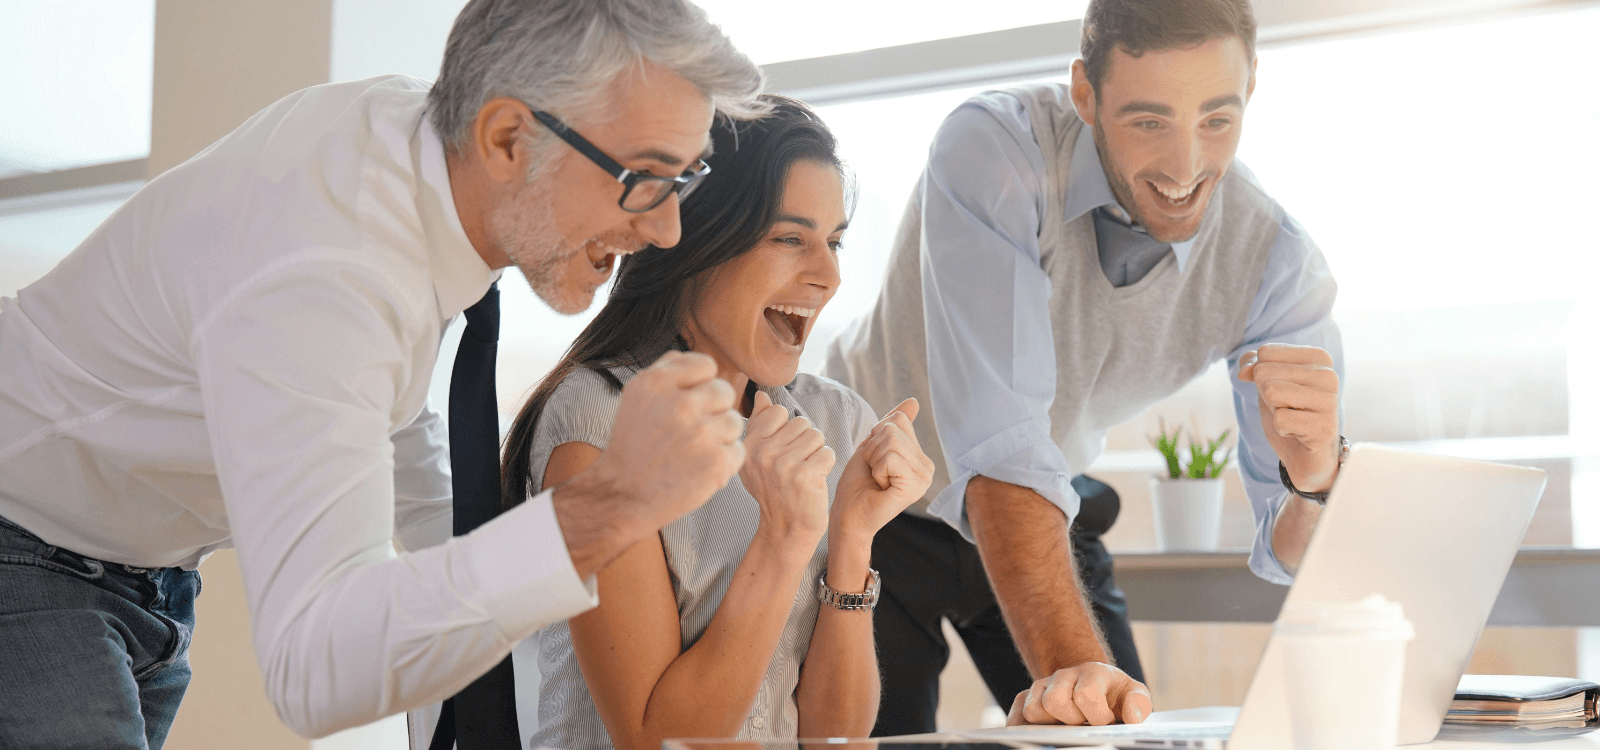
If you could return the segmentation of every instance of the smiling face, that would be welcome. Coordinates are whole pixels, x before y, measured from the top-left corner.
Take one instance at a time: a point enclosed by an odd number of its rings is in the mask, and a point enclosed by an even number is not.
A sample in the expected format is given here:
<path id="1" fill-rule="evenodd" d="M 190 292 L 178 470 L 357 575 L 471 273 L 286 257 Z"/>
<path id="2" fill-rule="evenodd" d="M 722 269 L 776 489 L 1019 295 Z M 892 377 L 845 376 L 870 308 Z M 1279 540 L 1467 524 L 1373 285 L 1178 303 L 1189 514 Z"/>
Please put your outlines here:
<path id="1" fill-rule="evenodd" d="M 675 195 L 646 213 L 628 213 L 617 204 L 624 187 L 610 174 L 558 138 L 543 138 L 544 160 L 528 150 L 526 134 L 542 128 L 518 101 L 498 99 L 485 106 L 512 107 L 522 132 L 513 134 L 520 175 L 500 189 L 485 218 L 485 233 L 501 263 L 485 254 L 492 268 L 515 263 L 538 295 L 560 313 L 577 313 L 591 305 L 595 290 L 609 278 L 617 257 L 651 246 L 670 248 L 679 242 L 679 203 Z M 632 172 L 677 176 L 692 168 L 706 152 L 713 109 L 705 96 L 682 76 L 649 62 L 617 79 L 611 106 L 595 117 L 567 122 L 571 128 Z"/>
<path id="2" fill-rule="evenodd" d="M 1094 137 L 1104 170 L 1118 201 L 1153 238 L 1166 243 L 1186 241 L 1196 234 L 1209 200 L 1233 159 L 1238 146 L 1244 109 L 1254 85 L 1254 65 L 1238 37 L 1213 38 L 1193 47 L 1151 51 L 1135 57 L 1118 48 L 1109 53 L 1104 79 L 1097 90 L 1089 83 L 1081 60 L 1073 65 L 1072 99 L 1081 118 L 1094 126 Z"/>
<path id="3" fill-rule="evenodd" d="M 837 252 L 847 221 L 842 180 L 837 168 L 808 159 L 795 162 L 788 171 L 778 218 L 755 247 L 712 270 L 698 291 L 685 332 L 693 349 L 712 356 L 718 364 L 719 374 L 737 388 L 743 388 L 747 377 L 764 386 L 779 386 L 793 381 L 805 341 L 818 315 L 837 290 L 840 280 Z"/>

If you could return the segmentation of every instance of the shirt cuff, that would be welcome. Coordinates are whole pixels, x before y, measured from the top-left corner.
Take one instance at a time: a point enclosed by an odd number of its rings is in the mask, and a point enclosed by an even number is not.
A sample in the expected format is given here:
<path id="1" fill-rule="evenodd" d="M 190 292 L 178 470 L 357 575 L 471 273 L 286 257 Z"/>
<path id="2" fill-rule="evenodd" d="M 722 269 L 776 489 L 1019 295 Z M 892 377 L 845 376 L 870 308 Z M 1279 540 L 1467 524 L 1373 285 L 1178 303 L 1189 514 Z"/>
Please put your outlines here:
<path id="1" fill-rule="evenodd" d="M 971 479 L 979 475 L 1032 490 L 1060 509 L 1066 517 L 1069 526 L 1079 511 L 1080 499 L 1071 488 L 1071 476 L 1059 448 L 1031 421 L 1018 424 L 990 438 L 951 464 L 952 481 L 929 506 L 928 513 L 946 521 L 970 542 L 976 542 L 965 512 L 965 491 Z"/>
<path id="2" fill-rule="evenodd" d="M 598 605 L 595 578 L 580 579 L 572 562 L 553 507 L 551 490 L 546 490 L 469 534 L 466 541 L 472 551 L 469 564 L 482 596 L 504 632 L 517 639 L 546 624 L 566 619 Z"/>
<path id="3" fill-rule="evenodd" d="M 1286 586 L 1293 583 L 1293 576 L 1276 556 L 1272 543 L 1277 520 L 1289 495 L 1285 491 L 1267 504 L 1266 512 L 1258 522 L 1257 531 L 1249 560 L 1249 567 L 1254 574 L 1265 581 Z"/>

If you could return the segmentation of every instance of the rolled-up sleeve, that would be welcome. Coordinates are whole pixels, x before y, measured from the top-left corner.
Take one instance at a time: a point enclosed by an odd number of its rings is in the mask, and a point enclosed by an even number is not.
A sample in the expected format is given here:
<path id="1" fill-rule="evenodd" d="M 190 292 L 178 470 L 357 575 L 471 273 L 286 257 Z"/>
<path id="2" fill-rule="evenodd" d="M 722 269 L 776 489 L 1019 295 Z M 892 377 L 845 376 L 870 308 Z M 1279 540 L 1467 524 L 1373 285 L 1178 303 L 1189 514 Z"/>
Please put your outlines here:
<path id="1" fill-rule="evenodd" d="M 417 317 L 400 288 L 387 283 L 385 271 L 359 255 L 320 252 L 314 262 L 286 262 L 244 285 L 196 331 L 194 346 L 208 431 L 251 612 L 255 647 L 269 696 L 285 723 L 304 736 L 320 736 L 449 696 L 502 659 L 516 642 L 548 622 L 567 618 L 595 605 L 593 593 L 573 568 L 547 492 L 515 508 L 470 534 L 400 555 L 393 547 L 397 504 L 402 523 L 421 524 L 440 517 L 448 495 L 440 457 L 441 429 L 431 412 L 408 426 L 398 424 L 397 397 L 420 365 L 406 343 L 418 337 Z"/>
<path id="2" fill-rule="evenodd" d="M 1257 526 L 1249 560 L 1250 569 L 1261 579 L 1284 585 L 1292 584 L 1293 576 L 1277 558 L 1272 546 L 1272 532 L 1288 494 L 1280 482 L 1277 456 L 1268 440 L 1262 425 L 1255 384 L 1239 379 L 1239 361 L 1242 354 L 1264 343 L 1284 343 L 1316 346 L 1329 352 L 1342 384 L 1344 376 L 1344 360 L 1339 332 L 1331 316 L 1337 288 L 1325 258 L 1299 224 L 1285 214 L 1265 268 L 1262 284 L 1251 308 L 1243 342 L 1229 355 L 1228 364 L 1233 387 L 1234 404 L 1239 427 L 1238 466 Z"/>
<path id="3" fill-rule="evenodd" d="M 936 497 L 928 510 L 973 540 L 964 505 L 966 485 L 976 474 L 1031 489 L 1060 508 L 1070 521 L 1078 511 L 1079 499 L 1070 486 L 1071 470 L 1051 435 L 1049 411 L 1056 389 L 1055 354 L 1049 312 L 1052 284 L 1040 264 L 1038 237 L 1043 209 L 1045 165 L 1021 104 L 1005 96 L 991 96 L 983 107 L 969 102 L 952 113 L 936 135 L 920 187 L 922 282 L 932 408 L 951 484 Z"/>

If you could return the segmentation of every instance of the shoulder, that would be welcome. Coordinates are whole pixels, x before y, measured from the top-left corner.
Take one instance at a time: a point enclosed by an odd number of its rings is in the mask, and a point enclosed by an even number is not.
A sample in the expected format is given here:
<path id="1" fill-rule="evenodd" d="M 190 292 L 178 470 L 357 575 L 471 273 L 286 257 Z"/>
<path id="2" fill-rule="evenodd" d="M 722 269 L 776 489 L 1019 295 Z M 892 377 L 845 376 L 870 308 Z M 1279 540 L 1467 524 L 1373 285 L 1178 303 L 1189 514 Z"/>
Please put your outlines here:
<path id="1" fill-rule="evenodd" d="M 1250 206 L 1260 213 L 1262 221 L 1269 222 L 1277 233 L 1271 252 L 1275 262 L 1297 262 L 1319 253 L 1317 247 L 1305 229 L 1267 190 L 1252 171 L 1242 161 L 1235 159 L 1224 182 L 1232 202 Z"/>
<path id="2" fill-rule="evenodd" d="M 1031 120 L 1023 98 L 1015 90 L 994 90 L 980 93 L 966 100 L 948 114 L 936 132 L 931 153 L 937 155 L 945 148 L 956 147 L 964 148 L 992 143 L 1026 145 L 1034 143 Z"/>
<path id="3" fill-rule="evenodd" d="M 585 367 L 580 367 L 566 376 L 552 393 L 546 408 L 547 412 L 558 405 L 564 408 L 588 412 L 614 412 L 621 397 L 621 386 L 615 381 L 598 371 Z M 626 382 L 626 378 L 618 378 L 622 382 Z"/>
<path id="4" fill-rule="evenodd" d="M 824 376 L 800 372 L 786 388 L 829 439 L 830 444 L 837 441 L 851 447 L 858 441 L 857 435 L 876 422 L 875 414 L 867 401 L 853 390 L 839 382 Z"/>
<path id="5" fill-rule="evenodd" d="M 1046 179 L 1050 169 L 1025 104 L 1014 91 L 989 91 L 969 99 L 949 114 L 936 133 L 928 152 L 927 182 L 922 189 L 940 191 L 971 210 L 984 214 L 1005 213 L 1018 210 L 1031 214 L 1041 211 Z"/>
<path id="6" fill-rule="evenodd" d="M 553 446 L 568 442 L 585 442 L 604 449 L 621 399 L 621 387 L 601 373 L 587 368 L 579 368 L 565 377 L 552 393 L 539 418 L 538 429 L 541 439 Z"/>
<path id="7" fill-rule="evenodd" d="M 1225 192 L 1230 206 L 1238 210 L 1244 210 L 1260 214 L 1263 220 L 1277 224 L 1285 221 L 1286 213 L 1281 205 L 1272 197 L 1253 172 L 1244 162 L 1236 158 L 1231 164 L 1221 183 L 1222 188 Z"/>

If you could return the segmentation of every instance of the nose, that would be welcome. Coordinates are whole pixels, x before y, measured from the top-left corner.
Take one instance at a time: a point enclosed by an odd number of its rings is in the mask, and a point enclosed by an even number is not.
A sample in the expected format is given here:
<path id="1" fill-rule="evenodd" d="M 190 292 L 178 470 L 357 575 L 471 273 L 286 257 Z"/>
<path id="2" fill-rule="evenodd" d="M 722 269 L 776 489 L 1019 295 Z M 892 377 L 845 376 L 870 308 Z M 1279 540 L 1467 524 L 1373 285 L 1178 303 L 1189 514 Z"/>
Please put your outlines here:
<path id="1" fill-rule="evenodd" d="M 1189 133 L 1174 138 L 1171 144 L 1165 171 L 1169 177 L 1180 185 L 1189 186 L 1203 170 L 1203 147 L 1199 133 Z"/>
<path id="2" fill-rule="evenodd" d="M 824 242 L 818 251 L 812 253 L 812 262 L 808 265 L 806 282 L 813 285 L 818 286 L 830 292 L 839 286 L 842 279 L 837 255 Z"/>
<path id="3" fill-rule="evenodd" d="M 635 231 L 651 244 L 659 248 L 670 248 L 675 246 L 681 238 L 680 205 L 678 196 L 675 192 L 660 204 L 648 211 L 636 215 L 631 223 Z"/>

